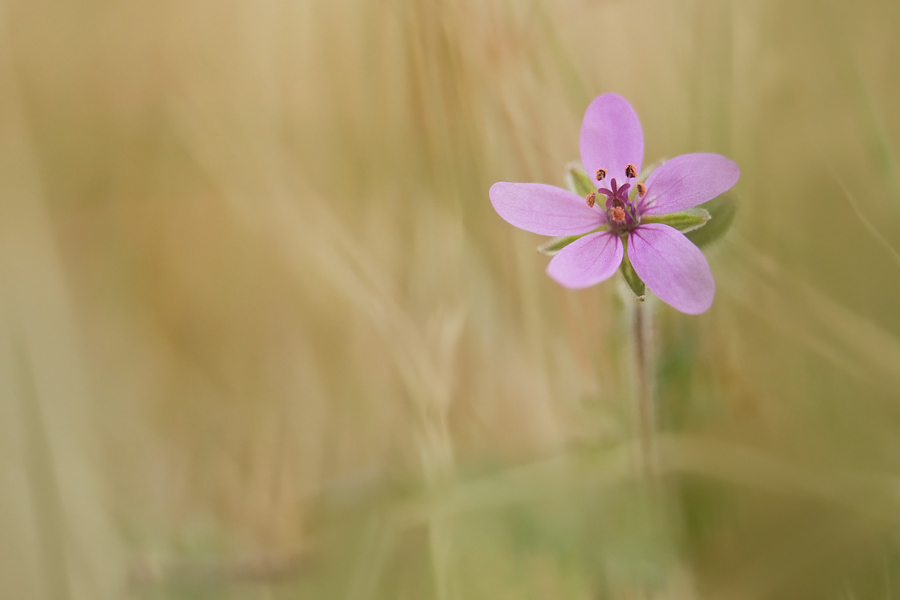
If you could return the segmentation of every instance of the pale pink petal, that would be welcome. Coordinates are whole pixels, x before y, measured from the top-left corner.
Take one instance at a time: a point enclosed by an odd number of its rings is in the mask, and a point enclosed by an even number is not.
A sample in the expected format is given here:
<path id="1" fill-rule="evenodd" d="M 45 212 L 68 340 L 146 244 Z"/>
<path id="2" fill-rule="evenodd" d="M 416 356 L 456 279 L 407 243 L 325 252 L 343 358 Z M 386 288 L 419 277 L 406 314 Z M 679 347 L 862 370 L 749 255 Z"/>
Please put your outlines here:
<path id="1" fill-rule="evenodd" d="M 585 198 L 563 189 L 548 185 L 533 183 L 515 183 L 499 182 L 492 186 L 489 193 L 492 205 L 500 216 L 514 226 L 538 234 L 554 236 L 566 236 L 582 234 L 597 228 L 605 223 L 605 215 L 600 209 L 587 206 Z"/>
<path id="2" fill-rule="evenodd" d="M 564 287 L 580 289 L 602 282 L 615 273 L 621 263 L 624 252 L 623 244 L 619 237 L 609 232 L 605 231 L 587 235 L 566 246 L 555 255 L 547 267 L 547 274 Z"/>
<path id="3" fill-rule="evenodd" d="M 715 283 L 709 266 L 701 250 L 674 228 L 661 224 L 645 224 L 638 227 L 629 235 L 628 255 L 636 272 L 651 291 L 664 301 L 683 313 L 696 314 L 704 312 L 711 306 L 715 292 Z"/>
<path id="4" fill-rule="evenodd" d="M 660 215 L 687 209 L 710 200 L 730 189 L 738 181 L 740 170 L 736 163 L 721 155 L 710 153 L 696 153 L 678 156 L 664 163 L 653 172 L 646 181 L 647 191 L 641 203 L 641 214 Z"/>
<path id="5" fill-rule="evenodd" d="M 580 149 L 583 166 L 592 180 L 597 169 L 606 169 L 608 178 L 616 178 L 620 184 L 626 182 L 625 168 L 629 164 L 633 164 L 639 173 L 641 168 L 644 149 L 642 129 L 636 113 L 627 101 L 617 94 L 607 93 L 595 98 L 586 110 L 580 134 Z"/>

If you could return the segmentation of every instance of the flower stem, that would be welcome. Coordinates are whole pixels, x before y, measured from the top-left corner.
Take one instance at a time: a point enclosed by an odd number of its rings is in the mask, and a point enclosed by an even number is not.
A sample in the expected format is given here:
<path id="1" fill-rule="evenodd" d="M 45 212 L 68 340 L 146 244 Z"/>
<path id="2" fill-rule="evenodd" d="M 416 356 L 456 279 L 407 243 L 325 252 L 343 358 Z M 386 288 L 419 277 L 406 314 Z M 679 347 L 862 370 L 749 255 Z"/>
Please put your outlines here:
<path id="1" fill-rule="evenodd" d="M 655 445 L 656 423 L 654 401 L 654 359 L 651 309 L 644 300 L 635 298 L 633 302 L 632 320 L 635 372 L 636 376 L 635 389 L 635 399 L 640 450 L 640 460 L 644 476 L 649 480 L 657 479 L 658 473 L 658 464 Z"/>

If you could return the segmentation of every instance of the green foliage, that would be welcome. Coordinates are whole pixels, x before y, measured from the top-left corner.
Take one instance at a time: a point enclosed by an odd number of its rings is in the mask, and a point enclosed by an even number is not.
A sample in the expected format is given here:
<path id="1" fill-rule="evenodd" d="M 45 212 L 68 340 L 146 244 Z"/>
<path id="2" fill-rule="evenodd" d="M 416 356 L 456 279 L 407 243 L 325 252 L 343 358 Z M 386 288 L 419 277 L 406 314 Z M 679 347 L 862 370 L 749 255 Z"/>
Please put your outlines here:
<path id="1" fill-rule="evenodd" d="M 686 236 L 696 245 L 703 248 L 719 240 L 729 231 L 735 220 L 737 209 L 737 204 L 733 195 L 729 192 L 709 202 L 705 203 L 702 207 L 694 210 L 701 210 L 709 214 L 708 222 L 700 227 L 686 230 Z"/>
<path id="2" fill-rule="evenodd" d="M 646 286 L 634 269 L 627 252 L 627 243 L 627 238 L 623 237 L 623 243 L 626 247 L 626 250 L 620 268 L 620 270 L 626 282 L 637 298 L 643 300 L 646 292 Z"/>
<path id="3" fill-rule="evenodd" d="M 563 248 L 578 239 L 588 234 L 606 230 L 608 227 L 605 225 L 582 235 L 556 237 L 537 247 L 538 252 L 548 256 L 553 256 Z"/>
<path id="4" fill-rule="evenodd" d="M 537 247 L 538 252 L 548 256 L 554 256 L 559 250 L 583 236 L 580 235 L 571 236 L 555 237 L 543 244 Z"/>
<path id="5" fill-rule="evenodd" d="M 571 191 L 581 196 L 586 196 L 591 193 L 596 192 L 596 187 L 593 181 L 584 171 L 580 164 L 572 162 L 566 167 L 565 176 L 566 187 Z"/>
<path id="6" fill-rule="evenodd" d="M 659 223 L 668 225 L 682 232 L 689 232 L 704 226 L 711 218 L 709 212 L 701 208 L 693 208 L 681 211 L 664 215 L 651 215 L 642 217 L 641 223 Z"/>

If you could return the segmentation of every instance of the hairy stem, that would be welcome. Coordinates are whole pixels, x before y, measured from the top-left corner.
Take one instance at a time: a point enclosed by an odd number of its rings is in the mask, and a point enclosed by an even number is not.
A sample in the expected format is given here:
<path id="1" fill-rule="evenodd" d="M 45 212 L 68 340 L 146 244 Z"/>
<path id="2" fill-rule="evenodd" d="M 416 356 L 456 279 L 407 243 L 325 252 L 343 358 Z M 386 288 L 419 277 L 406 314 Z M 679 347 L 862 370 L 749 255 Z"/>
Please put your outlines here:
<path id="1" fill-rule="evenodd" d="M 655 444 L 656 423 L 654 401 L 654 354 L 652 328 L 652 312 L 643 300 L 635 299 L 632 314 L 632 321 L 635 368 L 636 374 L 635 397 L 642 468 L 646 479 L 655 479 L 658 474 L 658 465 Z"/>

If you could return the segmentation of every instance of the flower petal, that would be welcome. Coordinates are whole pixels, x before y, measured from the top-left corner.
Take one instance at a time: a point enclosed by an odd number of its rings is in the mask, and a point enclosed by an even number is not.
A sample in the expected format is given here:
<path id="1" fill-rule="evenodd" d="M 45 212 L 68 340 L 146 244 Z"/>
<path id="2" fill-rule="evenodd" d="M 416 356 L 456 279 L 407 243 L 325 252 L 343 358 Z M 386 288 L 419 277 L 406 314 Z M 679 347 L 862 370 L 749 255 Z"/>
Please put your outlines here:
<path id="1" fill-rule="evenodd" d="M 730 189 L 738 181 L 740 170 L 736 163 L 721 155 L 710 153 L 695 153 L 678 156 L 664 163 L 653 172 L 646 181 L 647 191 L 641 203 L 641 213 L 651 215 L 667 214 L 690 208 L 712 199 Z"/>
<path id="2" fill-rule="evenodd" d="M 608 178 L 617 178 L 620 183 L 626 182 L 625 168 L 629 164 L 633 164 L 640 173 L 644 149 L 643 136 L 640 122 L 634 110 L 626 100 L 617 94 L 609 93 L 596 97 L 586 110 L 580 134 L 580 149 L 583 166 L 592 180 L 597 169 L 606 169 Z"/>
<path id="3" fill-rule="evenodd" d="M 492 204 L 499 215 L 509 223 L 524 230 L 544 235 L 563 236 L 583 234 L 599 227 L 605 223 L 605 215 L 599 209 L 587 206 L 585 199 L 572 192 L 549 185 L 533 183 L 515 183 L 499 182 L 492 186 L 489 193 Z"/>
<path id="4" fill-rule="evenodd" d="M 715 292 L 715 283 L 709 266 L 702 252 L 681 233 L 669 226 L 661 224 L 644 224 L 635 229 L 629 236 L 628 254 L 635 271 L 652 291 L 665 302 L 684 313 L 697 314 L 704 312 L 711 306 Z"/>
<path id="5" fill-rule="evenodd" d="M 546 274 L 565 287 L 578 289 L 597 284 L 613 275 L 621 263 L 624 252 L 623 244 L 619 237 L 607 231 L 586 235 L 560 250 L 549 263 Z"/>

